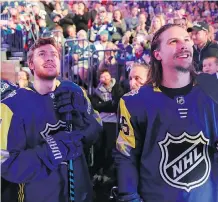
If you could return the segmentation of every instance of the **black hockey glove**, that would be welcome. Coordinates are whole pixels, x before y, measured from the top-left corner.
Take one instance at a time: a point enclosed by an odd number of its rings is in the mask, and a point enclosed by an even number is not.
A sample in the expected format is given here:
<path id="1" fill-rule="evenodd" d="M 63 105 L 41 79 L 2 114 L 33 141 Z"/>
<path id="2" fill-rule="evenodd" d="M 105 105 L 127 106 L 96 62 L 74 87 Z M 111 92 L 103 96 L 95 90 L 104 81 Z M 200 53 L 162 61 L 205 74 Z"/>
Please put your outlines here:
<path id="1" fill-rule="evenodd" d="M 84 122 L 83 117 L 84 119 L 84 114 L 87 113 L 87 102 L 85 98 L 82 93 L 77 92 L 73 92 L 67 87 L 61 87 L 56 90 L 54 94 L 55 94 L 55 107 L 60 119 L 66 121 L 66 113 L 71 113 L 73 121 L 72 119 L 72 121 L 74 126 L 78 128 L 84 127 Z"/>

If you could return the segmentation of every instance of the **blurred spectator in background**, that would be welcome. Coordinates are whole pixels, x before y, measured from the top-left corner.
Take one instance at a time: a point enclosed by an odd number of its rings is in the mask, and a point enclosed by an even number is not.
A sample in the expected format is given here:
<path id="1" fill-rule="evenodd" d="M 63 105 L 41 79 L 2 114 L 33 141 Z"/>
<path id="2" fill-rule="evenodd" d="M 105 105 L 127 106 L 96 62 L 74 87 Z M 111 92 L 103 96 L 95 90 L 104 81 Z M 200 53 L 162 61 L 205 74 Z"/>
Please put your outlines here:
<path id="1" fill-rule="evenodd" d="M 121 40 L 123 35 L 124 35 L 127 29 L 126 23 L 120 10 L 116 9 L 115 11 L 114 9 L 113 16 L 113 24 L 115 28 L 116 26 L 116 31 L 117 32 L 113 33 L 112 37 L 112 41 L 115 42 L 117 42 Z"/>
<path id="2" fill-rule="evenodd" d="M 206 54 L 212 47 L 214 51 L 218 52 L 218 44 L 213 42 L 209 40 L 209 25 L 204 22 L 198 22 L 194 23 L 192 28 L 188 28 L 187 31 L 190 32 L 191 32 L 191 37 L 194 43 L 193 49 L 194 47 L 193 59 L 195 63 L 196 72 L 197 71 L 202 71 L 202 59 L 203 59 L 205 54 Z"/>
<path id="3" fill-rule="evenodd" d="M 218 51 L 215 49 L 212 48 L 208 50 L 204 56 L 203 61 L 203 72 L 206 73 L 210 74 L 214 74 L 218 72 Z"/>
<path id="4" fill-rule="evenodd" d="M 66 40 L 63 35 L 63 28 L 61 26 L 57 25 L 56 25 L 52 31 L 52 37 L 54 37 L 54 38 L 57 43 L 57 45 L 60 49 L 60 51 L 62 47 L 63 47 Z"/>
<path id="5" fill-rule="evenodd" d="M 215 30 L 213 26 L 214 25 L 209 25 L 209 29 L 208 38 L 209 41 L 215 42 Z M 217 43 L 217 42 L 216 41 L 216 43 Z"/>
<path id="6" fill-rule="evenodd" d="M 175 18 L 174 20 L 174 24 L 176 24 L 182 27 L 183 27 L 186 31 L 188 27 L 187 26 L 187 22 L 186 18 L 182 17 L 184 18 Z"/>
<path id="7" fill-rule="evenodd" d="M 76 35 L 76 29 L 75 25 L 68 25 L 66 29 L 66 32 L 68 37 L 65 39 L 70 40 L 74 40 L 72 41 L 68 41 L 67 44 L 69 48 L 70 46 L 71 50 L 76 43 L 76 38 L 77 40 Z"/>
<path id="8" fill-rule="evenodd" d="M 22 88 L 29 87 L 33 84 L 30 83 L 30 76 L 28 72 L 24 70 L 21 69 L 18 73 L 18 80 L 17 82 L 19 87 Z"/>
<path id="9" fill-rule="evenodd" d="M 138 16 L 138 8 L 139 7 L 136 6 L 132 7 L 131 12 L 131 16 L 127 18 L 126 19 L 127 29 L 131 31 L 136 29 L 138 25 L 139 21 Z"/>
<path id="10" fill-rule="evenodd" d="M 78 42 L 79 43 L 75 45 L 72 50 L 73 58 L 75 62 L 77 65 L 79 75 L 82 81 L 86 83 L 87 81 L 88 72 L 89 62 L 89 58 L 93 55 L 91 54 L 95 51 L 95 47 L 93 44 L 89 44 L 88 40 L 87 39 L 87 32 L 84 30 L 80 30 L 77 34 Z"/>
<path id="11" fill-rule="evenodd" d="M 95 42 L 94 43 L 95 49 L 99 51 L 98 54 L 99 58 L 99 62 L 101 62 L 104 58 L 104 52 L 101 50 L 105 50 L 106 47 L 108 43 L 109 33 L 107 30 L 104 30 L 100 32 L 100 40 Z"/>
<path id="12" fill-rule="evenodd" d="M 162 15 L 157 15 L 159 16 L 155 16 L 152 18 L 151 25 L 148 32 L 149 34 L 149 40 L 152 41 L 153 36 L 158 29 L 159 31 L 160 27 L 163 27 L 161 26 L 165 25 L 165 21 Z"/>
<path id="13" fill-rule="evenodd" d="M 147 18 L 145 14 L 143 13 L 142 12 L 139 16 L 139 24 L 136 29 L 136 33 L 140 33 L 143 34 L 148 35 L 147 29 L 148 30 L 147 22 Z"/>
<path id="14" fill-rule="evenodd" d="M 121 75 L 121 70 L 119 66 L 118 67 L 117 56 L 117 52 L 118 48 L 114 43 L 110 42 L 108 42 L 105 48 L 106 51 L 104 53 L 104 59 L 100 62 L 99 66 L 99 70 L 104 69 L 108 69 L 109 72 L 112 77 L 116 79 L 117 82 L 119 82 Z"/>
<path id="15" fill-rule="evenodd" d="M 84 2 L 79 2 L 78 5 L 78 13 L 74 15 L 73 21 L 76 27 L 76 31 L 79 32 L 81 30 L 85 30 L 87 33 L 88 29 L 88 24 L 90 19 L 91 21 L 91 18 L 87 8 Z"/>
<path id="16" fill-rule="evenodd" d="M 130 71 L 129 76 L 129 80 L 130 90 L 136 90 L 138 89 L 146 83 L 149 69 L 149 66 L 142 64 L 138 63 L 134 63 L 131 70 Z"/>
<path id="17" fill-rule="evenodd" d="M 49 29 L 46 24 L 46 20 L 42 18 L 39 18 L 37 21 L 37 23 L 39 31 L 39 37 L 45 37 L 46 35 L 49 31 Z"/>
<path id="18" fill-rule="evenodd" d="M 92 97 L 90 98 L 93 108 L 99 112 L 103 123 L 103 131 L 102 144 L 101 150 L 99 156 L 100 159 L 98 159 L 102 166 L 103 170 L 102 175 L 104 176 L 103 180 L 105 181 L 113 176 L 113 173 L 110 172 L 113 161 L 112 158 L 112 150 L 115 145 L 116 139 L 116 131 L 117 115 L 118 104 L 120 99 L 124 93 L 124 92 L 120 85 L 115 79 L 111 77 L 111 75 L 108 70 L 109 69 L 101 69 L 99 75 L 100 75 L 99 79 L 99 83 Z"/>
<path id="19" fill-rule="evenodd" d="M 100 40 L 100 33 L 105 30 L 108 31 L 109 35 L 108 34 L 108 38 L 110 41 L 112 36 L 116 31 L 116 27 L 114 27 L 112 21 L 110 13 L 107 12 L 105 7 L 102 6 L 98 8 L 98 12 L 94 22 L 93 23 L 93 24 L 90 31 L 90 41 L 92 41 L 92 42 Z"/>

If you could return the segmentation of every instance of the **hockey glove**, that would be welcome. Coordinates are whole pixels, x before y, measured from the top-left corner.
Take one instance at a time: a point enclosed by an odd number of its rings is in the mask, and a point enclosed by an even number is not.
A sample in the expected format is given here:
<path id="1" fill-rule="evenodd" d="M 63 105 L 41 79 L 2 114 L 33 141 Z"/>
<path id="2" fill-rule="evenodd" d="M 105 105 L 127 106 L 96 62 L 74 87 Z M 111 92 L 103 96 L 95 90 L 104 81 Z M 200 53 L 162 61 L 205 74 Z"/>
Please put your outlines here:
<path id="1" fill-rule="evenodd" d="M 83 136 L 80 132 L 76 131 L 70 132 L 60 131 L 62 132 L 59 132 L 54 135 L 48 135 L 45 139 L 47 144 L 43 144 L 43 148 L 39 147 L 37 147 L 36 151 L 38 155 L 47 166 L 48 167 L 52 170 L 58 166 L 61 162 L 74 159 L 73 160 L 82 155 L 83 151 L 83 146 L 81 142 L 81 140 Z"/>
<path id="2" fill-rule="evenodd" d="M 66 113 L 69 113 L 69 111 L 72 115 L 73 119 L 72 121 L 74 126 L 84 127 L 84 124 L 83 117 L 86 111 L 87 114 L 87 102 L 85 98 L 82 93 L 77 92 L 73 92 L 67 87 L 61 87 L 60 89 L 59 87 L 55 93 L 55 101 L 56 105 L 55 107 L 59 115 L 61 120 L 66 121 Z"/>
<path id="3" fill-rule="evenodd" d="M 86 101 L 83 94 L 78 92 L 74 92 L 67 87 L 60 87 L 62 88 L 58 88 L 55 92 L 56 108 L 57 109 L 59 113 L 64 113 L 75 110 L 81 113 L 82 113 L 86 112 L 87 108 L 85 107 L 87 106 Z"/>

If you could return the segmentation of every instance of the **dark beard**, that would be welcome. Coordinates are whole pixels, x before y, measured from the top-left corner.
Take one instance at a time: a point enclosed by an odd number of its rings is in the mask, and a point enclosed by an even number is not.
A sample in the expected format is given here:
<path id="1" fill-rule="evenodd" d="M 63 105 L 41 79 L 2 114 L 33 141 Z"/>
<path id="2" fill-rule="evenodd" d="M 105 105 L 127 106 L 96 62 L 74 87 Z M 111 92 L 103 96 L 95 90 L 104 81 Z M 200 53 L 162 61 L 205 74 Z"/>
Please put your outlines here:
<path id="1" fill-rule="evenodd" d="M 175 68 L 178 72 L 187 73 L 192 71 L 193 69 L 194 68 L 192 64 L 189 64 L 191 65 L 187 68 L 185 68 L 181 66 L 176 66 Z"/>

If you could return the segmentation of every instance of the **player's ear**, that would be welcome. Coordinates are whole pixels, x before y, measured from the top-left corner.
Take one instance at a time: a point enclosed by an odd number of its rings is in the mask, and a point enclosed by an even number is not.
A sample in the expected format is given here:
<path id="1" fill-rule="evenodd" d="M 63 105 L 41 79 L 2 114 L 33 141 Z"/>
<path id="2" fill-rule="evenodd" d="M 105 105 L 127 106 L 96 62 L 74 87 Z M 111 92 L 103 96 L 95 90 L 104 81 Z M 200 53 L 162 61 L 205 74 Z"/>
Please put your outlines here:
<path id="1" fill-rule="evenodd" d="M 154 49 L 153 54 L 155 58 L 156 59 L 160 61 L 162 60 L 161 55 L 160 57 L 160 52 L 158 50 L 155 50 Z"/>
<path id="2" fill-rule="evenodd" d="M 30 70 L 33 70 L 34 68 L 33 62 L 31 61 L 29 61 L 28 65 Z"/>

